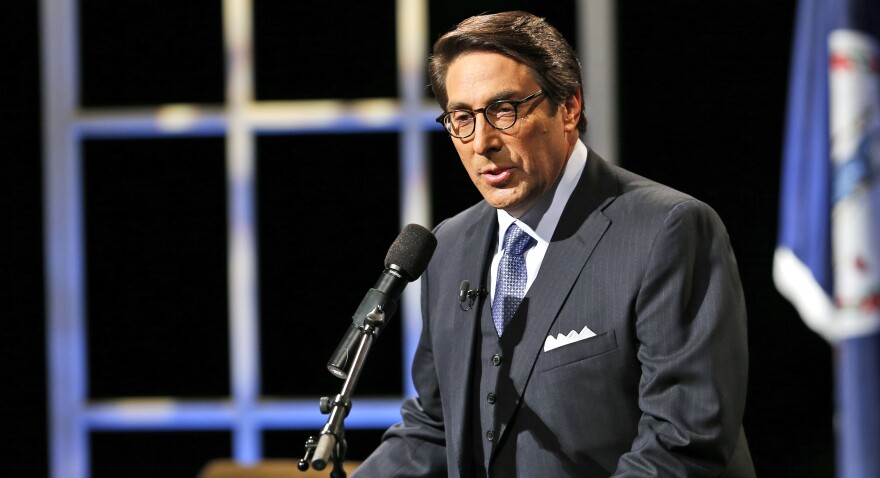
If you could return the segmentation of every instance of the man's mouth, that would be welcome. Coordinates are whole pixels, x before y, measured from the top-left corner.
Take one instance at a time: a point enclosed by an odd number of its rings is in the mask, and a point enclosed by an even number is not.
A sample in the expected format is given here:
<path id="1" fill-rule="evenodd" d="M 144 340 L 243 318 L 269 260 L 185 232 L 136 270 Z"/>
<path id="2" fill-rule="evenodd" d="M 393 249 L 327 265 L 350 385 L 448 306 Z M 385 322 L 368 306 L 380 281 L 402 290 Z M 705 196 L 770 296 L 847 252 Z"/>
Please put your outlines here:
<path id="1" fill-rule="evenodd" d="M 510 177 L 512 173 L 512 168 L 494 168 L 490 169 L 484 170 L 481 174 L 488 184 L 495 185 L 503 183 L 507 181 Z"/>

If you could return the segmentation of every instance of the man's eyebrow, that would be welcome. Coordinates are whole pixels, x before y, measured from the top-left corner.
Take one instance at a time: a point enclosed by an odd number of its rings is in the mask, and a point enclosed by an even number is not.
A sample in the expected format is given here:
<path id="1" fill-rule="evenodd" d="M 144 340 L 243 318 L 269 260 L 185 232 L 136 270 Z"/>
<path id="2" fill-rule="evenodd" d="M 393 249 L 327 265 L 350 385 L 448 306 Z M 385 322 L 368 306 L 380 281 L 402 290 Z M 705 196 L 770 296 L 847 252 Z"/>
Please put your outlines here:
<path id="1" fill-rule="evenodd" d="M 508 100 L 512 98 L 516 95 L 518 95 L 518 92 L 511 90 L 502 90 L 491 97 L 489 103 L 502 100 Z"/>
<path id="2" fill-rule="evenodd" d="M 508 100 L 519 94 L 519 93 L 513 90 L 502 90 L 490 97 L 486 104 L 502 100 Z M 460 109 L 471 109 L 471 105 L 461 102 L 453 102 L 448 104 L 447 109 L 449 111 Z"/>
<path id="3" fill-rule="evenodd" d="M 449 111 L 461 109 L 470 109 L 468 105 L 464 103 L 460 102 L 455 102 L 453 103 L 449 103 L 446 109 Z"/>

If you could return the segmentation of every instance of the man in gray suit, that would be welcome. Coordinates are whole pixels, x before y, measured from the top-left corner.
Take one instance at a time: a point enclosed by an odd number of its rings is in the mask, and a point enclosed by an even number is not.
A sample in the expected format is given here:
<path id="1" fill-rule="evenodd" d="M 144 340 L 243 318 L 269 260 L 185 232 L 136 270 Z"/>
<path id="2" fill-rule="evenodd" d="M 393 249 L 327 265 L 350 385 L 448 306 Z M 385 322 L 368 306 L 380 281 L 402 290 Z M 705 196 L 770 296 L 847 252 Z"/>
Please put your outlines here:
<path id="1" fill-rule="evenodd" d="M 446 128 L 466 170 L 485 200 L 436 226 L 437 250 L 421 279 L 423 327 L 411 372 L 418 395 L 402 405 L 402 422 L 387 430 L 381 444 L 353 475 L 359 478 L 418 477 L 754 477 L 754 470 L 741 424 L 746 396 L 747 370 L 746 313 L 737 267 L 725 228 L 714 210 L 696 199 L 609 164 L 583 144 L 578 136 L 586 131 L 580 68 L 576 55 L 557 30 L 539 18 L 521 11 L 471 17 L 436 41 L 430 63 L 431 85 L 444 112 L 438 119 Z"/>

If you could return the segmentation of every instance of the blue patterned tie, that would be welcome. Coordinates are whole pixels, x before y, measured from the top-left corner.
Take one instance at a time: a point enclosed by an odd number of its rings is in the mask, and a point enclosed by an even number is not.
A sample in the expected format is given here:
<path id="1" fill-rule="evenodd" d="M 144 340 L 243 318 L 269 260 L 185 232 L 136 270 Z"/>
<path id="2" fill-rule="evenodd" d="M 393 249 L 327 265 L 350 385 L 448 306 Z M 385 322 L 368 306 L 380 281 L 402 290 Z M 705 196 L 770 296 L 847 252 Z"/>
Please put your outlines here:
<path id="1" fill-rule="evenodd" d="M 527 278 L 527 269 L 523 253 L 537 242 L 513 222 L 505 233 L 503 249 L 503 254 L 498 266 L 495 294 L 493 299 L 492 310 L 493 321 L 497 332 L 500 338 L 505 327 L 516 311 L 525 293 Z"/>

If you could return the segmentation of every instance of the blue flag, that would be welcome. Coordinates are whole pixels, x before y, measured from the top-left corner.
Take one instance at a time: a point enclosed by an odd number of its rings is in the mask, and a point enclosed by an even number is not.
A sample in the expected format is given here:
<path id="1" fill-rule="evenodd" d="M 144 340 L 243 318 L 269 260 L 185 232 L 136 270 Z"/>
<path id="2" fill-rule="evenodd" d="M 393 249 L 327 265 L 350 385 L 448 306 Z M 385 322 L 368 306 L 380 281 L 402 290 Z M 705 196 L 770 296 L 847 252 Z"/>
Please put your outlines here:
<path id="1" fill-rule="evenodd" d="M 837 478 L 880 478 L 880 3 L 875 0 L 799 0 L 790 75 L 780 201 L 779 235 L 774 261 L 774 281 L 781 294 L 791 301 L 806 324 L 835 346 L 835 369 Z"/>

